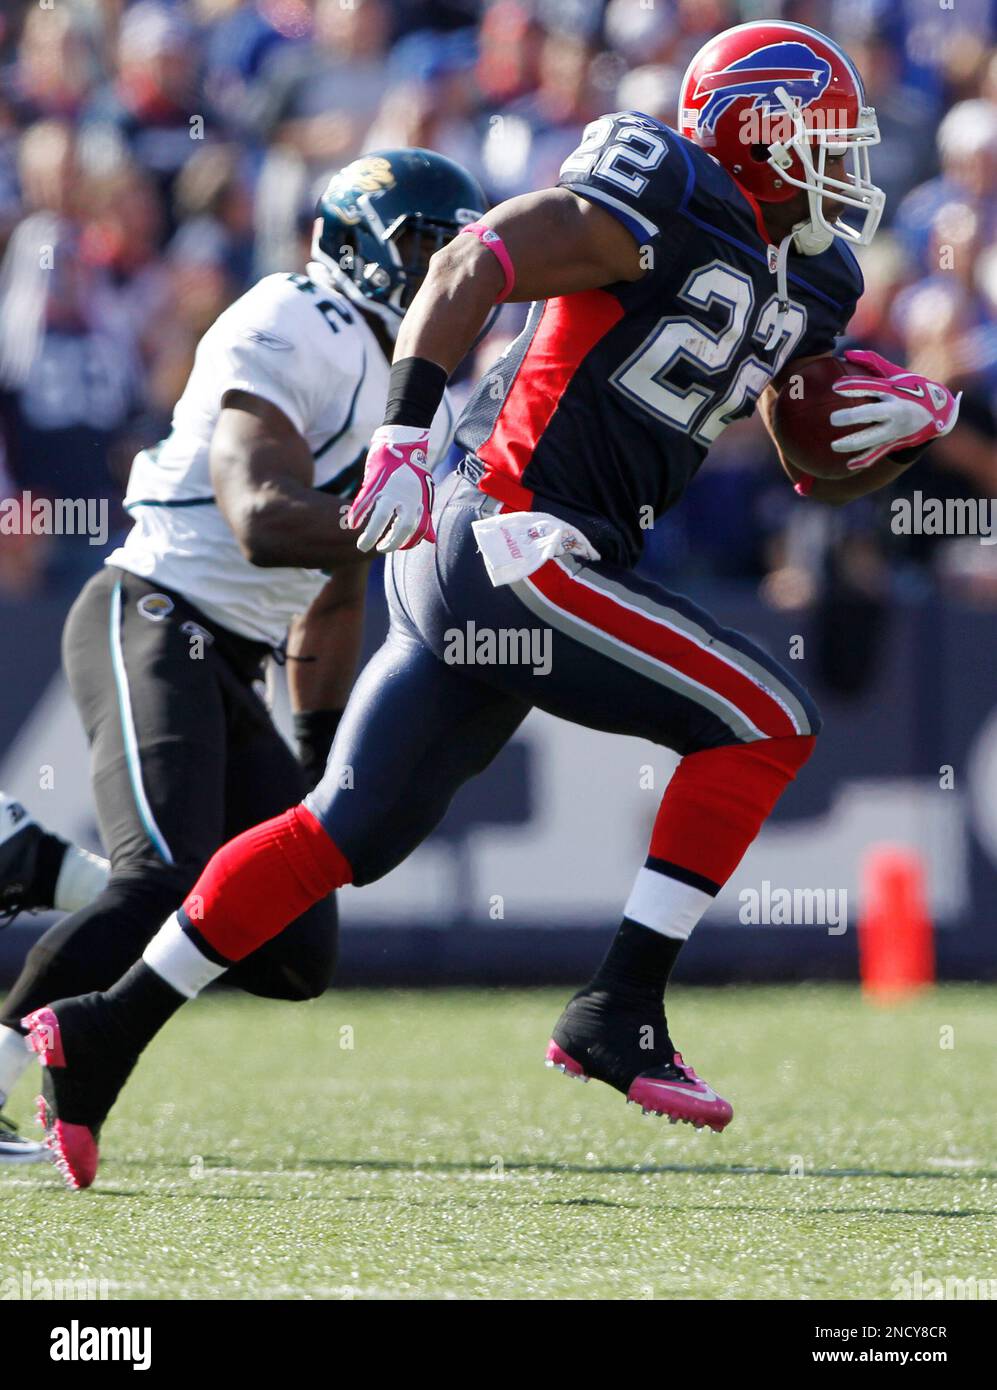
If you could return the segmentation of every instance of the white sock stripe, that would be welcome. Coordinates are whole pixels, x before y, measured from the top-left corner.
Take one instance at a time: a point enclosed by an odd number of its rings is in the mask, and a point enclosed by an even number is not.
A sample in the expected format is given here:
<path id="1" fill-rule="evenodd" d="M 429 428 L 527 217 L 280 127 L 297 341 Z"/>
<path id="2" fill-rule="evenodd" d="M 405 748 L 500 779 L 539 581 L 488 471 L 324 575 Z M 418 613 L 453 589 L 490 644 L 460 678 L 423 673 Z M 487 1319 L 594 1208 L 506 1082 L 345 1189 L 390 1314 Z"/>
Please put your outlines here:
<path id="1" fill-rule="evenodd" d="M 106 886 L 110 873 L 109 861 L 71 844 L 65 852 L 56 881 L 53 906 L 60 911 L 72 912 L 89 905 Z"/>
<path id="2" fill-rule="evenodd" d="M 143 961 L 167 983 L 188 998 L 195 998 L 206 986 L 225 972 L 226 966 L 220 965 L 204 956 L 184 932 L 175 913 L 163 925 L 150 942 L 143 953 Z"/>
<path id="3" fill-rule="evenodd" d="M 624 910 L 626 917 L 669 938 L 685 941 L 714 900 L 711 895 L 652 869 L 641 867 Z"/>
<path id="4" fill-rule="evenodd" d="M 28 1047 L 27 1039 L 15 1029 L 0 1025 L 0 1109 L 9 1096 L 14 1085 L 36 1055 Z"/>

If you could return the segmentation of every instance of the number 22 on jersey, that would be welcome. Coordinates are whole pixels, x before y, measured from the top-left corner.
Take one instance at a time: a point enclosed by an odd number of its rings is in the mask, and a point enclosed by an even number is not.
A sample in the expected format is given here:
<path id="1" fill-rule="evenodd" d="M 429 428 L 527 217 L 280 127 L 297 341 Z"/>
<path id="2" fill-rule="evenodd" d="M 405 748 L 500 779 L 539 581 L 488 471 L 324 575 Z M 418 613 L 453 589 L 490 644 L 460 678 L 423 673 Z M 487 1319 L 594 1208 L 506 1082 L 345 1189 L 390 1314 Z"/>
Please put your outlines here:
<path id="1" fill-rule="evenodd" d="M 716 259 L 691 272 L 675 298 L 692 309 L 709 313 L 719 306 L 727 311 L 727 325 L 714 332 L 695 314 L 663 316 L 633 355 L 611 377 L 612 384 L 649 413 L 707 446 L 760 395 L 769 381 L 787 361 L 806 330 L 806 310 L 791 302 L 773 355 L 766 349 L 767 362 L 753 353 L 742 360 L 729 380 L 729 372 L 746 339 L 756 295 L 750 276 Z M 562 166 L 561 172 L 597 177 L 639 199 L 649 181 L 648 175 L 658 168 L 668 151 L 668 141 L 644 122 L 620 123 L 606 116 L 589 124 L 578 147 Z M 751 330 L 751 340 L 763 350 L 776 320 L 777 298 L 774 293 L 763 305 Z M 722 378 L 719 386 L 698 383 L 681 388 L 668 379 L 680 363 L 703 375 Z"/>
<path id="2" fill-rule="evenodd" d="M 727 374 L 745 339 L 754 303 L 754 289 L 750 276 L 716 260 L 691 272 L 677 297 L 682 303 L 708 311 L 721 304 L 727 310 L 727 326 L 715 332 L 692 315 L 663 317 L 633 355 L 611 377 L 614 386 L 664 422 L 708 446 L 758 396 L 790 356 L 806 328 L 806 310 L 791 301 L 773 357 L 766 361 L 751 353 L 740 364 L 722 392 L 703 383 L 681 388 L 669 383 L 668 376 L 681 361 L 707 375 Z M 774 292 L 761 308 L 750 337 L 762 350 L 774 325 L 778 304 Z"/>

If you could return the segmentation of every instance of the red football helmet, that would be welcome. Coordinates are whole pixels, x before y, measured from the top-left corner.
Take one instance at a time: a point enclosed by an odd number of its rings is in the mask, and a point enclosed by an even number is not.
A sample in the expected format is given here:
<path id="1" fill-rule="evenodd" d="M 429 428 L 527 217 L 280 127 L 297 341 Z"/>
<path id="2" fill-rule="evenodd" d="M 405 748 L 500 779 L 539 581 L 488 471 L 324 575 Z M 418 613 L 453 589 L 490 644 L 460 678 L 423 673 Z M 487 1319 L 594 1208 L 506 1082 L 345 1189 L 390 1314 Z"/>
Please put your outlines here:
<path id="1" fill-rule="evenodd" d="M 881 139 L 874 109 L 867 105 L 861 78 L 848 56 L 838 46 L 815 30 L 794 23 L 761 21 L 742 24 L 719 34 L 699 51 L 685 72 L 679 100 L 679 130 L 707 151 L 759 202 L 783 202 L 799 188 L 808 191 L 809 219 L 794 232 L 799 249 L 811 255 L 828 247 L 833 236 L 864 245 L 871 241 L 882 214 L 886 195 L 870 179 L 868 148 Z M 863 214 L 857 227 L 825 217 L 821 203 L 824 196 Z M 838 178 L 827 173 L 826 162 L 850 155 L 851 171 Z"/>

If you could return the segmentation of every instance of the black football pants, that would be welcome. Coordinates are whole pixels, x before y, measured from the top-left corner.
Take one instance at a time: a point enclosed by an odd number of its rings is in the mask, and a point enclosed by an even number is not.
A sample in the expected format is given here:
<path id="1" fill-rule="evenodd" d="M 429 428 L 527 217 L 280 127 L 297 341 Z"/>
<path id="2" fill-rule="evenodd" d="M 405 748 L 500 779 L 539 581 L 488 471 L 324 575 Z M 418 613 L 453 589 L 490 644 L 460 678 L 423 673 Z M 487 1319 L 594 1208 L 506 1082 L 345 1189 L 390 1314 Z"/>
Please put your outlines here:
<path id="1" fill-rule="evenodd" d="M 109 987 L 140 955 L 160 924 L 180 905 L 214 851 L 234 835 L 295 805 L 306 792 L 305 778 L 253 685 L 261 677 L 264 648 L 214 625 L 179 596 L 121 570 L 106 567 L 87 583 L 68 615 L 63 636 L 63 663 L 91 747 L 93 792 L 101 836 L 111 861 L 111 880 L 94 902 L 52 926 L 30 951 L 21 975 L 4 1002 L 0 1022 L 15 1028 L 24 1014 L 54 999 Z M 280 935 L 235 967 L 228 978 L 251 994 L 298 1001 L 319 995 L 330 983 L 336 961 L 337 919 L 334 896 L 315 904 Z"/>

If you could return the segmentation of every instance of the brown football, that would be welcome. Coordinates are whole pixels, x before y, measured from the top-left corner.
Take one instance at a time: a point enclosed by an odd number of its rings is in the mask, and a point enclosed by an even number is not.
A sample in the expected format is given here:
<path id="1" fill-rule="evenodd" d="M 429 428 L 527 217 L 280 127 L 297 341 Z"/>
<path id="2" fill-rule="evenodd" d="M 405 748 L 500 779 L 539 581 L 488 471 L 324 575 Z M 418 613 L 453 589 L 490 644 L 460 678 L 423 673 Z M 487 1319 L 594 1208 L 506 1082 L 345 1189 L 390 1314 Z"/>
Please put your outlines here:
<path id="1" fill-rule="evenodd" d="M 866 398 L 848 398 L 837 395 L 832 389 L 834 381 L 845 375 L 872 375 L 860 365 L 834 357 L 821 357 L 803 366 L 788 377 L 777 397 L 773 414 L 774 432 L 784 455 L 800 470 L 816 478 L 839 479 L 853 477 L 846 465 L 854 455 L 835 453 L 831 448 L 832 440 L 850 432 L 847 427 L 839 429 L 831 426 L 829 417 L 833 411 L 854 404 L 863 404 Z"/>

